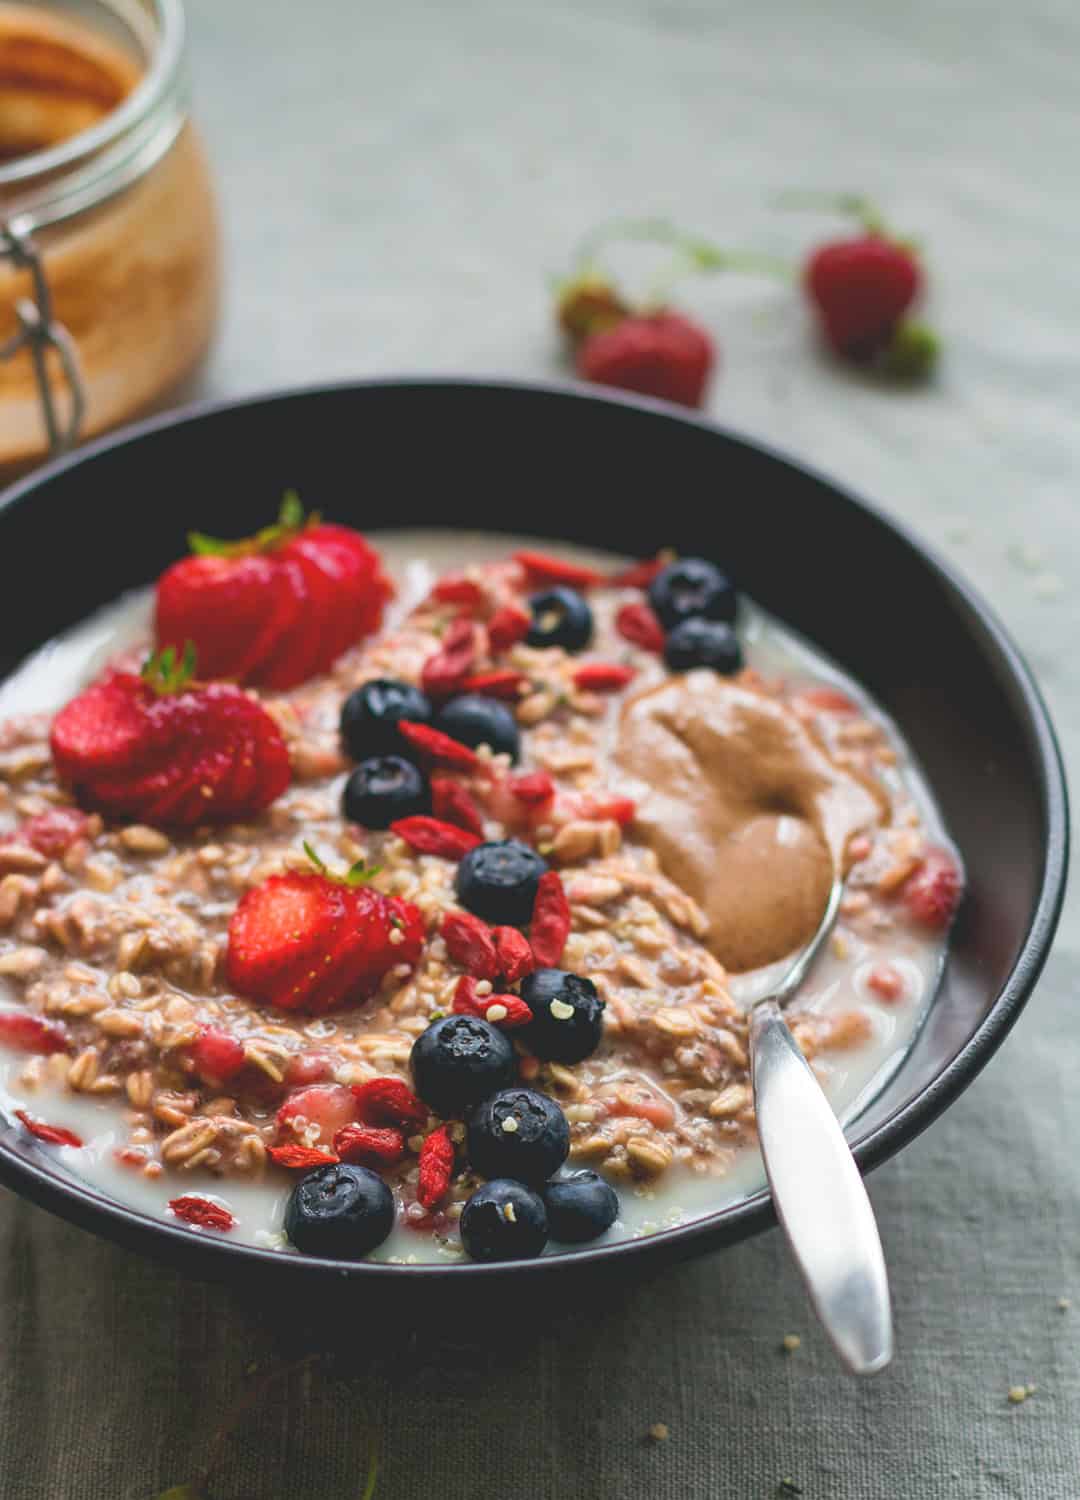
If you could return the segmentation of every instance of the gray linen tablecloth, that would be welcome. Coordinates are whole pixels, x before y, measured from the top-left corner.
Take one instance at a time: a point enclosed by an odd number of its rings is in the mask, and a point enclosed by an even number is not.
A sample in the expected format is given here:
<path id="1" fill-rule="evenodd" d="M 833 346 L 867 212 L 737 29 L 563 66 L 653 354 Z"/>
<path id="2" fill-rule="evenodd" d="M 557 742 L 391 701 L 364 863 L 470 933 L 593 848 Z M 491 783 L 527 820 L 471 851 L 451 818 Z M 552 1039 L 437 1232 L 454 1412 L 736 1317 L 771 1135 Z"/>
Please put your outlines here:
<path id="1" fill-rule="evenodd" d="M 379 5 L 340 0 L 191 0 L 199 110 L 219 172 L 229 244 L 228 314 L 206 389 L 227 394 L 327 377 L 412 370 L 557 374 L 544 282 L 584 229 L 615 214 L 666 213 L 720 239 L 790 254 L 834 221 L 778 214 L 768 200 L 787 186 L 866 190 L 926 246 L 948 356 L 933 388 L 890 395 L 837 372 L 817 358 L 784 290 L 721 277 L 688 290 L 689 303 L 719 332 L 726 365 L 710 409 L 730 425 L 783 445 L 886 505 L 946 551 L 992 600 L 1029 654 L 1070 756 L 1080 741 L 1077 479 L 1080 470 L 1076 154 L 1080 11 L 1068 0 L 1008 8 L 980 0 L 933 3 L 663 0 Z M 338 1336 L 351 1360 L 296 1369 L 262 1391 L 221 1451 L 211 1493 L 219 1500 L 357 1500 L 366 1474 L 369 1421 L 381 1438 L 380 1500 L 514 1500 L 523 1496 L 754 1500 L 797 1491 L 816 1500 L 1076 1500 L 1080 1493 L 1080 1057 L 1075 988 L 1080 925 L 1069 910 L 1046 976 L 1016 1033 L 966 1097 L 872 1182 L 895 1287 L 900 1352 L 892 1370 L 868 1385 L 843 1378 L 813 1324 L 776 1232 L 509 1341 L 479 1325 L 451 1344 L 380 1334 L 351 1312 Z M 9 1500 L 146 1500 L 200 1472 L 214 1426 L 257 1380 L 307 1347 L 294 1310 L 250 1307 L 117 1251 L 5 1194 L 0 1208 L 0 1493 Z M 1022 1406 L 1007 1402 L 1010 1386 L 1038 1387 Z M 667 1442 L 646 1441 L 655 1422 L 668 1425 Z"/>

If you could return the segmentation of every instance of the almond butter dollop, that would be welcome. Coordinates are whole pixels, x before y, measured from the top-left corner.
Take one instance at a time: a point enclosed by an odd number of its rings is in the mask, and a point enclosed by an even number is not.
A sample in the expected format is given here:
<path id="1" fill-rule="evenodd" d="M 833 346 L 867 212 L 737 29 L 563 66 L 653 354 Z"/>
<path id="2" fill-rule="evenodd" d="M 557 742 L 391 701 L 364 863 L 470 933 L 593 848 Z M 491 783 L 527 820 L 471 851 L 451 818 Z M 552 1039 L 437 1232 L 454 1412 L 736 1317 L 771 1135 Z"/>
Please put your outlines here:
<path id="1" fill-rule="evenodd" d="M 640 787 L 635 833 L 655 851 L 664 873 L 697 901 L 710 921 L 705 944 L 731 972 L 747 972 L 781 959 L 809 941 L 821 920 L 835 871 L 842 868 L 846 844 L 853 834 L 889 819 L 886 794 L 836 765 L 810 729 L 784 704 L 710 671 L 698 670 L 671 679 L 626 701 L 619 728 L 615 760 Z"/>

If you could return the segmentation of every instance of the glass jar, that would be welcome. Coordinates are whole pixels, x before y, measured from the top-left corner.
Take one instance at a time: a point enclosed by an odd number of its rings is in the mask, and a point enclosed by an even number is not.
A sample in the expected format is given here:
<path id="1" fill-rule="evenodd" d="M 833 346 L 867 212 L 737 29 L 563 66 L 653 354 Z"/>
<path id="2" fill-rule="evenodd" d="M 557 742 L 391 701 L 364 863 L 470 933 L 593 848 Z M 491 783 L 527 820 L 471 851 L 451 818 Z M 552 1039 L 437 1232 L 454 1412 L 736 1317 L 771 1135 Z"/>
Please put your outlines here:
<path id="1" fill-rule="evenodd" d="M 211 183 L 201 144 L 189 123 L 181 0 L 85 0 L 70 4 L 0 2 L 0 482 L 55 451 L 162 404 L 192 375 L 209 345 L 218 305 L 218 229 Z"/>

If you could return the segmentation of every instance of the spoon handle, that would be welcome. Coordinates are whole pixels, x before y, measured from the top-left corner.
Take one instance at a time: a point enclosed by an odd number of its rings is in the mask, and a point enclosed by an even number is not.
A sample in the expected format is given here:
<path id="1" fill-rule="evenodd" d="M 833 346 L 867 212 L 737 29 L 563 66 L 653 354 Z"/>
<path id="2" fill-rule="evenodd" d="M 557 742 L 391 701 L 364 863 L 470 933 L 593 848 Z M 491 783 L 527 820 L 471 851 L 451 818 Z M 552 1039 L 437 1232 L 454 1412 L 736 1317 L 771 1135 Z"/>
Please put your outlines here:
<path id="1" fill-rule="evenodd" d="M 886 1268 L 878 1229 L 866 1190 L 836 1117 L 775 1002 L 769 998 L 756 1005 L 751 1013 L 750 1036 L 754 1097 L 760 1145 L 777 1214 L 822 1325 L 840 1358 L 854 1374 L 872 1374 L 889 1364 L 893 1351 L 892 1317 Z"/>

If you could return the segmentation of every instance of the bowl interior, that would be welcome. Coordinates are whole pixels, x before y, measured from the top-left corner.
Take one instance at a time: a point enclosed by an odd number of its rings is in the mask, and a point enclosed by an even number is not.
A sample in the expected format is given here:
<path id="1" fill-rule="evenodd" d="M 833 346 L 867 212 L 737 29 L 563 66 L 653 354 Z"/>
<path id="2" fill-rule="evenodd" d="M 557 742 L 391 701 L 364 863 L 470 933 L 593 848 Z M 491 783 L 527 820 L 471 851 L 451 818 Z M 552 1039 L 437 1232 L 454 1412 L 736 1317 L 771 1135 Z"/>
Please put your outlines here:
<path id="1" fill-rule="evenodd" d="M 188 528 L 235 536 L 255 530 L 290 485 L 328 516 L 367 530 L 410 525 L 527 532 L 645 556 L 666 545 L 722 560 L 748 593 L 832 654 L 895 718 L 922 762 L 967 867 L 969 888 L 941 991 L 910 1056 L 851 1131 L 863 1167 L 872 1166 L 925 1126 L 988 1058 L 1029 993 L 1049 945 L 1064 885 L 1067 834 L 1064 783 L 1050 725 L 1021 661 L 981 602 L 897 528 L 820 477 L 699 421 L 644 403 L 542 388 L 459 382 L 391 382 L 296 393 L 153 422 L 57 464 L 12 490 L 0 512 L 0 553 L 9 568 L 0 598 L 0 675 L 40 643 L 126 589 L 149 580 L 182 551 Z M 18 1186 L 105 1233 L 146 1240 L 121 1214 L 73 1202 L 70 1183 L 58 1194 L 15 1160 L 22 1149 L 13 1139 L 0 1144 L 0 1167 Z M 692 1240 L 734 1239 L 768 1222 L 767 1194 L 696 1225 L 654 1237 L 675 1252 Z M 637 1253 L 642 1241 L 615 1250 Z"/>

